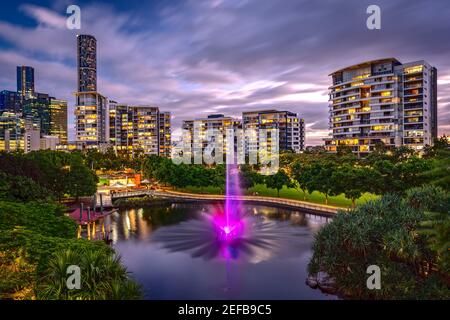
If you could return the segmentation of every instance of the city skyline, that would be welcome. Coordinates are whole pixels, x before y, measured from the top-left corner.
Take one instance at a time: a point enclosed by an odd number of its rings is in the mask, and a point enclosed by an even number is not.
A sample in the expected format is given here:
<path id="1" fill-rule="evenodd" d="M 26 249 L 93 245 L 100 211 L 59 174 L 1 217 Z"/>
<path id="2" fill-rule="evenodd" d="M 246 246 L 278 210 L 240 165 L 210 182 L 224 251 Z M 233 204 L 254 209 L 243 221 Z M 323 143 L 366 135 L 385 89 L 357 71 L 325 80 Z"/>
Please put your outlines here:
<path id="1" fill-rule="evenodd" d="M 74 115 L 75 98 L 72 94 L 77 86 L 76 55 L 76 34 L 92 34 L 98 41 L 98 90 L 107 97 L 123 103 L 135 105 L 158 105 L 163 111 L 172 111 L 174 136 L 179 136 L 182 120 L 220 112 L 237 118 L 243 111 L 263 109 L 289 110 L 306 119 L 306 145 L 323 144 L 323 138 L 328 137 L 328 100 L 329 74 L 343 67 L 372 59 L 396 57 L 402 62 L 424 59 L 438 69 L 439 135 L 450 133 L 450 63 L 446 57 L 450 45 L 445 24 L 450 8 L 450 4 L 444 1 L 407 3 L 403 0 L 392 3 L 380 1 L 383 17 L 382 30 L 370 31 L 365 26 L 367 4 L 363 2 L 348 2 L 337 8 L 324 2 L 319 4 L 285 1 L 281 4 L 246 2 L 241 4 L 226 1 L 169 3 L 156 2 L 141 5 L 133 1 L 114 6 L 79 2 L 82 12 L 82 30 L 69 30 L 65 28 L 67 1 L 49 2 L 44 7 L 23 3 L 7 4 L 0 17 L 0 85 L 2 90 L 13 90 L 15 86 L 15 68 L 20 65 L 30 65 L 36 69 L 36 92 L 49 92 L 61 99 L 69 100 L 69 140 L 74 140 Z M 360 15 L 360 19 L 345 20 L 347 14 Z M 296 15 L 286 14 L 295 9 Z"/>

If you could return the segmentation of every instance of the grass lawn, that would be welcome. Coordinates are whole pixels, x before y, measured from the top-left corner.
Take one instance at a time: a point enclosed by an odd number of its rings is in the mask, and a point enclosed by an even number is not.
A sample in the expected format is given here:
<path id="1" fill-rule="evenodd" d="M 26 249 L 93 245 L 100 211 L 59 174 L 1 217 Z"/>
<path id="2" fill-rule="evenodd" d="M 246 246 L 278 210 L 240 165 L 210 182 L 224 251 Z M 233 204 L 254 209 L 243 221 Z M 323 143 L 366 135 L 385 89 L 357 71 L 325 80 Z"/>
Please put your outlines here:
<path id="1" fill-rule="evenodd" d="M 256 185 L 256 186 L 245 191 L 245 195 L 252 195 L 256 192 L 261 196 L 277 197 L 277 191 L 274 189 L 270 189 L 263 185 Z M 190 186 L 177 191 L 194 193 L 207 194 L 222 194 L 220 188 L 214 187 L 208 187 L 204 188 L 192 187 Z M 284 187 L 280 192 L 280 197 L 285 198 L 297 200 L 303 200 L 303 193 L 296 190 L 296 189 Z M 345 198 L 343 194 L 339 195 L 340 196 L 329 197 L 329 201 L 328 204 L 330 205 L 342 207 L 351 207 L 351 200 Z M 322 193 L 318 192 L 314 192 L 311 194 L 307 193 L 306 201 L 314 203 L 325 204 L 325 197 Z M 356 201 L 356 204 L 360 204 L 364 203 L 369 200 L 376 199 L 378 196 L 369 193 L 365 193 L 363 196 Z"/>
<path id="2" fill-rule="evenodd" d="M 109 184 L 109 179 L 105 178 L 99 178 L 99 181 L 97 185 L 100 186 L 102 186 L 106 184 Z"/>

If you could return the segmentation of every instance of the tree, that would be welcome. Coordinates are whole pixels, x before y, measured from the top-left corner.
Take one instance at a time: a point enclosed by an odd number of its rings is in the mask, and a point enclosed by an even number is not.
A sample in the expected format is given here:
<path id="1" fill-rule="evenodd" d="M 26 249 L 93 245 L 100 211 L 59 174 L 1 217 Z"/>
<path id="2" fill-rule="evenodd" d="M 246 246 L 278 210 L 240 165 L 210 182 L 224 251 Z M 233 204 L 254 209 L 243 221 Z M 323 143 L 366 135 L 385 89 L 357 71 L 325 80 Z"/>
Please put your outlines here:
<path id="1" fill-rule="evenodd" d="M 344 193 L 345 197 L 352 201 L 352 207 L 355 207 L 357 199 L 361 197 L 363 193 L 369 192 L 375 190 L 374 185 L 377 184 L 381 177 L 378 172 L 368 167 L 353 166 L 348 164 L 337 167 L 334 172 L 333 171 L 331 180 L 335 183 L 336 192 L 337 194 Z"/>
<path id="2" fill-rule="evenodd" d="M 288 175 L 286 174 L 284 170 L 280 169 L 276 174 L 266 176 L 265 181 L 266 186 L 269 188 L 276 189 L 277 191 L 277 195 L 279 198 L 279 192 L 286 184 L 286 186 L 290 186 L 290 181 L 291 181 Z"/>
<path id="3" fill-rule="evenodd" d="M 65 190 L 67 194 L 76 198 L 78 202 L 79 197 L 86 196 L 90 196 L 96 193 L 97 187 L 98 177 L 88 168 L 83 164 L 75 162 L 70 166 L 67 172 L 64 179 L 65 183 Z"/>
<path id="4" fill-rule="evenodd" d="M 292 164 L 291 175 L 295 183 L 298 187 L 303 193 L 303 199 L 306 200 L 306 196 L 308 188 L 308 186 L 311 180 L 310 169 L 307 164 L 305 164 L 299 161 L 297 161 Z"/>
<path id="5" fill-rule="evenodd" d="M 309 193 L 311 193 L 315 190 L 321 192 L 325 195 L 325 203 L 328 204 L 328 200 L 329 196 L 337 195 L 338 193 L 336 183 L 333 179 L 333 173 L 336 169 L 336 165 L 334 162 L 327 160 L 319 161 L 312 164 L 308 169 L 307 175 L 309 175 L 307 186 Z"/>
<path id="6" fill-rule="evenodd" d="M 253 187 L 257 184 L 265 183 L 264 182 L 264 177 L 256 171 L 252 169 L 250 165 L 241 165 L 240 167 L 241 179 L 240 184 L 241 182 L 241 187 L 244 189 L 249 189 Z"/>

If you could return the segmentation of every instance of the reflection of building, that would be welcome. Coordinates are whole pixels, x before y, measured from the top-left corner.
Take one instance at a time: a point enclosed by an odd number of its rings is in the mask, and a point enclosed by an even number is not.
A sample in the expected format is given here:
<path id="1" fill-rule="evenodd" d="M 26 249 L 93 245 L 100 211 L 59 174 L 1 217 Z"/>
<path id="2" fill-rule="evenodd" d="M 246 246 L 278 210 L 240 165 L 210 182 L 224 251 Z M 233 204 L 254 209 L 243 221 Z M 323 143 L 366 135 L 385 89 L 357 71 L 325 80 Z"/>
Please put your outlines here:
<path id="1" fill-rule="evenodd" d="M 76 140 L 84 144 L 89 148 L 91 147 L 98 148 L 103 144 L 107 142 L 107 104 L 108 100 L 103 96 L 97 92 L 96 51 L 96 40 L 93 36 L 87 35 L 77 35 L 77 55 L 78 77 L 78 91 L 76 95 L 75 120 L 76 132 Z"/>
<path id="2" fill-rule="evenodd" d="M 34 68 L 27 66 L 17 66 L 17 90 L 18 94 L 23 98 L 21 99 L 28 99 L 34 96 L 35 92 L 34 73 Z"/>
<path id="3" fill-rule="evenodd" d="M 394 58 L 370 61 L 339 70 L 331 74 L 333 83 L 330 89 L 330 118 L 331 138 L 325 140 L 327 150 L 336 152 L 337 146 L 350 146 L 355 153 L 364 154 L 372 151 L 376 144 L 382 143 L 389 148 L 403 145 L 419 150 L 426 145 L 431 145 L 437 134 L 437 70 L 424 61 L 419 61 L 402 64 Z"/>
<path id="4" fill-rule="evenodd" d="M 22 111 L 21 97 L 20 96 L 17 92 L 13 91 L 4 90 L 0 92 L 0 115 L 2 112 L 6 112 L 21 113 Z"/>
<path id="5" fill-rule="evenodd" d="M 19 115 L 12 113 L 8 112 L 4 112 L 0 117 L 0 151 L 13 151 L 24 150 L 24 131 L 23 122 Z"/>
<path id="6" fill-rule="evenodd" d="M 109 134 L 110 143 L 118 153 L 133 155 L 144 154 L 152 154 L 170 157 L 171 147 L 171 119 L 170 112 L 160 112 L 159 107 L 143 106 L 131 106 L 118 104 L 110 105 L 109 112 Z"/>
<path id="7" fill-rule="evenodd" d="M 67 101 L 54 98 L 50 96 L 50 135 L 59 137 L 59 142 L 62 144 L 67 144 L 68 125 L 67 124 L 68 119 L 67 108 Z"/>
<path id="8" fill-rule="evenodd" d="M 279 151 L 285 151 L 289 150 L 297 153 L 304 150 L 305 136 L 305 127 L 304 120 L 295 113 L 288 111 L 266 110 L 262 111 L 255 111 L 243 112 L 242 117 L 243 128 L 245 132 L 250 132 L 250 130 L 255 130 L 256 136 L 254 140 L 246 138 L 246 152 L 259 150 L 259 130 L 262 129 L 279 129 Z"/>

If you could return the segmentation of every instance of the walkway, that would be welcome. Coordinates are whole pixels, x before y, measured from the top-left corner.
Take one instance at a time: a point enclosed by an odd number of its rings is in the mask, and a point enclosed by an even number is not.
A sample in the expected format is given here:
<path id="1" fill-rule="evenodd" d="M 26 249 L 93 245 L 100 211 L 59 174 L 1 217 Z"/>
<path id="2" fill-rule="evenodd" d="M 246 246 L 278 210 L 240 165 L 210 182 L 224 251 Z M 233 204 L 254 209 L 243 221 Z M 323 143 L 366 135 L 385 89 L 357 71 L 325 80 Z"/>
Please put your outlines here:
<path id="1" fill-rule="evenodd" d="M 291 199 L 260 196 L 231 196 L 231 200 L 238 200 L 261 204 L 265 204 L 289 207 L 290 208 L 299 209 L 313 213 L 318 214 L 334 215 L 340 210 L 347 210 L 344 208 L 321 204 L 314 204 L 309 202 Z M 120 193 L 116 193 L 112 195 L 112 199 L 123 198 L 146 196 L 144 195 L 168 198 L 207 201 L 225 201 L 225 195 L 219 195 L 199 194 L 170 191 L 142 190 L 135 190 L 137 191 L 132 191 Z"/>

